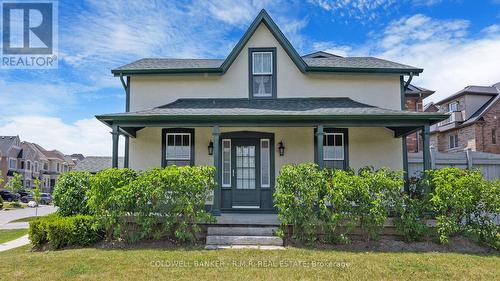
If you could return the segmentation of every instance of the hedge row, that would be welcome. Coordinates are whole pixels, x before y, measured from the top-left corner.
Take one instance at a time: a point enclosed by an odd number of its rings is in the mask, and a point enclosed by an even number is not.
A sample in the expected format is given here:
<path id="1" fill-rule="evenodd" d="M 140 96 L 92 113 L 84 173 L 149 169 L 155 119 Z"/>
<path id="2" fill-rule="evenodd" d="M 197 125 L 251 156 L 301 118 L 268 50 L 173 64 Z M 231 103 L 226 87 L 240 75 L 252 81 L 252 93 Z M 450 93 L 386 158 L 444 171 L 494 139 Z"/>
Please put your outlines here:
<path id="1" fill-rule="evenodd" d="M 164 168 L 158 168 L 138 173 L 130 169 L 108 169 L 100 172 L 95 175 L 79 172 L 69 172 L 62 175 L 54 190 L 54 204 L 59 207 L 58 214 L 62 216 L 71 216 L 77 214 L 93 216 L 96 227 L 103 230 L 108 240 L 123 240 L 132 242 L 141 239 L 156 239 L 168 237 L 183 242 L 190 242 L 195 240 L 200 230 L 199 224 L 203 222 L 210 222 L 214 220 L 211 214 L 205 211 L 205 203 L 210 197 L 215 186 L 215 170 L 211 167 L 184 167 L 171 166 Z"/>
<path id="2" fill-rule="evenodd" d="M 37 247 L 43 246 L 44 244 L 49 243 L 54 249 L 60 249 L 69 246 L 87 246 L 93 244 L 102 238 L 101 232 L 95 226 L 93 216 L 77 215 L 69 217 L 62 217 L 56 214 L 38 218 L 34 220 L 30 221 L 29 236 L 32 244 Z"/>
<path id="3" fill-rule="evenodd" d="M 481 175 L 479 171 L 450 168 L 430 171 L 423 177 L 412 185 L 411 191 L 407 193 L 401 192 L 403 185 L 402 173 L 368 168 L 361 169 L 356 175 L 353 171 L 322 170 L 312 163 L 284 166 L 279 173 L 274 198 L 283 227 L 293 224 L 293 238 L 301 241 L 310 242 L 322 239 L 332 242 L 348 242 L 348 235 L 356 226 L 360 226 L 363 236 L 367 239 L 377 239 L 382 231 L 384 223 L 389 216 L 393 216 L 398 231 L 407 240 L 418 240 L 427 234 L 426 220 L 433 217 L 437 219 L 437 231 L 441 242 L 446 243 L 451 235 L 462 233 L 473 234 L 481 241 L 498 248 L 499 244 L 499 228 L 494 223 L 494 219 L 500 212 L 500 193 L 499 181 L 487 182 Z M 317 233 L 325 233 L 320 237 Z"/>

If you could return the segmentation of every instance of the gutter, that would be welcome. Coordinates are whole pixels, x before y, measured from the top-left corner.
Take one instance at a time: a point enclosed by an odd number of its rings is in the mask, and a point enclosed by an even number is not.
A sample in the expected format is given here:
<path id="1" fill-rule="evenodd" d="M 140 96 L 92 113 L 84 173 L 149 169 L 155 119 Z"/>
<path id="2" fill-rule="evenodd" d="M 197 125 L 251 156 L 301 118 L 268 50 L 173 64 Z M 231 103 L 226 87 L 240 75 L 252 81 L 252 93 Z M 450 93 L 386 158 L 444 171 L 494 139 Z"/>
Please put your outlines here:
<path id="1" fill-rule="evenodd" d="M 409 78 L 407 82 L 405 83 L 404 88 L 405 92 L 408 88 L 408 87 L 410 84 L 413 78 L 414 74 L 415 73 L 411 72 L 409 74 Z"/>

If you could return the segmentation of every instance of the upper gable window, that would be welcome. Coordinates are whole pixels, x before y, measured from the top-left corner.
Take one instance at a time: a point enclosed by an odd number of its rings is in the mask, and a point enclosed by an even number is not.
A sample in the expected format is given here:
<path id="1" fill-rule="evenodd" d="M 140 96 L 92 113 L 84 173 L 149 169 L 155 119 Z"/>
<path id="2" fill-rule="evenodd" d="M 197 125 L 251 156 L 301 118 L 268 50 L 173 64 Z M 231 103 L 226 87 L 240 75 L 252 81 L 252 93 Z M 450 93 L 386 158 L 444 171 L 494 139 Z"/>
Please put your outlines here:
<path id="1" fill-rule="evenodd" d="M 276 97 L 275 65 L 276 67 L 275 58 L 275 53 L 276 53 L 274 48 L 268 48 L 264 49 L 260 48 L 254 48 L 250 50 L 250 69 L 251 73 L 250 78 L 250 93 L 251 97 L 258 98 L 265 98 Z"/>
<path id="2" fill-rule="evenodd" d="M 459 105 L 459 103 L 457 102 L 453 102 L 449 104 L 448 107 L 449 112 L 454 112 L 458 111 Z"/>

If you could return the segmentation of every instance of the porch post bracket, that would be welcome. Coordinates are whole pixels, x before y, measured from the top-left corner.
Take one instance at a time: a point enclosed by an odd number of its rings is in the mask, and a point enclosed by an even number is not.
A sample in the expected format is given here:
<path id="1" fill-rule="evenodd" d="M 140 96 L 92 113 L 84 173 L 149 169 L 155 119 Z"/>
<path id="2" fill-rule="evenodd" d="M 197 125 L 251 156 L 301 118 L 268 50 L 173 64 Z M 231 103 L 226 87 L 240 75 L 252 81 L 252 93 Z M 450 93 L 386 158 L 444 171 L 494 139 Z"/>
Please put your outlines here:
<path id="1" fill-rule="evenodd" d="M 316 149 L 317 149 L 316 153 L 317 157 L 316 156 L 317 162 L 317 163 L 321 169 L 324 168 L 323 153 L 323 145 L 324 131 L 324 127 L 323 125 L 319 125 L 317 126 L 316 137 Z"/>
<path id="2" fill-rule="evenodd" d="M 119 134 L 119 127 L 116 125 L 112 125 L 112 133 L 111 131 L 112 137 L 112 167 L 114 168 L 118 168 L 118 158 Z"/>
<path id="3" fill-rule="evenodd" d="M 216 186 L 214 192 L 212 211 L 213 215 L 220 216 L 221 212 L 220 213 L 221 201 L 221 160 L 220 137 L 220 133 L 219 126 L 212 126 L 212 136 L 214 145 L 213 152 L 214 164 L 216 173 L 215 176 Z"/>

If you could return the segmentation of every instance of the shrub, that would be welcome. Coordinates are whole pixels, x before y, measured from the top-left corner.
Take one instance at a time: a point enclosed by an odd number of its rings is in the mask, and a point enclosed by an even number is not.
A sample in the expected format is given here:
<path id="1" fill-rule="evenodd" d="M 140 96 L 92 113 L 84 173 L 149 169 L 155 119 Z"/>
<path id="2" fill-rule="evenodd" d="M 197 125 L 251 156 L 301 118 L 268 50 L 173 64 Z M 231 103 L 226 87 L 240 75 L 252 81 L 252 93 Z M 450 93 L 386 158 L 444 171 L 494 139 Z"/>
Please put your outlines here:
<path id="1" fill-rule="evenodd" d="M 87 194 L 90 188 L 91 174 L 86 172 L 67 172 L 60 176 L 57 182 L 53 193 L 55 205 L 59 207 L 58 212 L 61 216 L 71 216 L 79 214 L 89 214 L 89 210 L 87 206 Z"/>
<path id="2" fill-rule="evenodd" d="M 398 233 L 402 235 L 405 241 L 409 242 L 422 240 L 425 235 L 428 234 L 428 228 L 425 221 L 429 218 L 430 203 L 427 197 L 413 197 L 408 194 L 403 194 L 401 203 L 395 210 L 394 222 Z"/>
<path id="3" fill-rule="evenodd" d="M 60 249 L 69 246 L 86 246 L 96 243 L 101 237 L 100 232 L 93 227 L 94 223 L 92 216 L 79 215 L 67 217 L 61 217 L 56 214 L 42 217 L 30 221 L 29 231 L 29 235 L 31 242 L 34 246 L 39 247 L 49 242 L 51 246 L 56 249 Z"/>
<path id="4" fill-rule="evenodd" d="M 368 239 L 378 239 L 390 211 L 394 210 L 400 203 L 399 191 L 403 185 L 402 174 L 399 172 L 391 172 L 385 169 L 381 169 L 376 171 L 372 168 L 367 167 L 360 170 L 358 176 L 353 173 L 339 170 L 327 173 L 327 189 L 325 193 L 325 197 L 322 201 L 329 204 L 322 207 L 324 212 L 326 221 L 330 224 L 334 223 L 336 228 L 342 221 L 345 225 L 345 230 L 342 238 L 345 239 L 345 234 L 353 229 L 354 226 L 359 225 L 365 238 Z M 333 234 L 332 227 L 330 227 L 330 233 Z"/>
<path id="5" fill-rule="evenodd" d="M 2 197 L 0 197 L 0 209 L 4 208 L 3 207 L 3 202 L 4 202 Z"/>
<path id="6" fill-rule="evenodd" d="M 443 243 L 447 243 L 450 236 L 459 233 L 467 233 L 476 235 L 480 241 L 485 242 L 491 245 L 497 245 L 499 240 L 498 229 L 493 220 L 493 216 L 497 215 L 500 210 L 500 191 L 498 181 L 489 183 L 484 179 L 479 171 L 475 170 L 463 170 L 456 168 L 445 168 L 445 169 L 429 171 L 430 180 L 434 189 L 430 200 L 436 213 L 437 225 L 437 231 L 439 236 L 439 240 Z"/>
<path id="7" fill-rule="evenodd" d="M 152 238 L 157 239 L 167 236 L 172 237 L 183 242 L 190 242 L 196 240 L 196 235 L 200 232 L 199 223 L 215 221 L 212 215 L 204 210 L 205 203 L 210 196 L 215 187 L 215 169 L 211 167 L 184 167 L 171 166 L 164 168 L 153 169 L 143 173 L 131 184 L 136 206 L 135 214 L 139 230 L 139 235 L 133 239 Z"/>
<path id="8" fill-rule="evenodd" d="M 355 227 L 359 225 L 366 238 L 377 239 L 390 212 L 399 204 L 399 191 L 403 184 L 401 173 L 388 171 L 383 169 L 375 171 L 371 168 L 362 168 L 357 176 L 353 171 L 330 170 L 320 170 L 316 164 L 308 163 L 304 164 L 284 166 L 279 173 L 274 198 L 275 205 L 278 209 L 278 214 L 283 226 L 293 225 L 293 238 L 307 242 L 312 242 L 318 239 L 318 232 L 324 232 L 326 239 L 332 242 L 348 242 L 347 234 Z"/>
<path id="9" fill-rule="evenodd" d="M 91 213 L 95 216 L 96 222 L 100 228 L 105 229 L 107 239 L 110 240 L 115 236 L 124 236 L 127 230 L 126 223 L 127 217 L 134 213 L 135 201 L 134 196 L 140 196 L 136 194 L 132 194 L 130 184 L 137 176 L 133 170 L 129 169 L 122 169 L 112 168 L 98 172 L 91 180 L 91 187 L 88 193 L 89 196 L 87 204 Z"/>
<path id="10" fill-rule="evenodd" d="M 281 169 L 277 179 L 277 184 L 273 196 L 275 205 L 278 209 L 278 215 L 283 228 L 293 224 L 293 237 L 299 240 L 304 241 L 311 242 L 315 241 L 319 223 L 318 212 L 321 192 L 325 190 L 325 178 L 322 172 L 316 164 L 308 163 L 297 165 L 284 165 Z"/>

